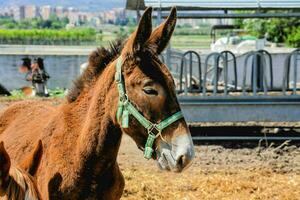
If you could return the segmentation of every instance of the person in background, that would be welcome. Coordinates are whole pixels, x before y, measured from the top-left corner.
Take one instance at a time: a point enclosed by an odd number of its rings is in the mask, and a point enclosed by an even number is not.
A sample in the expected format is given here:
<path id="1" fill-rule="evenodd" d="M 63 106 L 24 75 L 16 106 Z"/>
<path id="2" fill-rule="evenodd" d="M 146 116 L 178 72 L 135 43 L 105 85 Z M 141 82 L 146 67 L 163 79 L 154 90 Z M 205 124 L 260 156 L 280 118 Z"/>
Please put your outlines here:
<path id="1" fill-rule="evenodd" d="M 44 63 L 42 58 L 36 58 L 38 59 L 34 59 L 33 63 L 31 65 L 31 70 L 27 73 L 26 78 L 27 81 L 31 81 L 36 93 L 36 95 L 41 96 L 48 97 L 49 95 L 47 88 L 47 81 L 50 77 L 48 73 L 46 71 L 44 67 Z"/>
<path id="2" fill-rule="evenodd" d="M 29 73 L 27 72 L 31 71 L 31 59 L 27 57 L 23 57 L 25 58 L 22 58 L 23 63 L 22 64 L 19 68 L 19 72 L 22 73 Z"/>

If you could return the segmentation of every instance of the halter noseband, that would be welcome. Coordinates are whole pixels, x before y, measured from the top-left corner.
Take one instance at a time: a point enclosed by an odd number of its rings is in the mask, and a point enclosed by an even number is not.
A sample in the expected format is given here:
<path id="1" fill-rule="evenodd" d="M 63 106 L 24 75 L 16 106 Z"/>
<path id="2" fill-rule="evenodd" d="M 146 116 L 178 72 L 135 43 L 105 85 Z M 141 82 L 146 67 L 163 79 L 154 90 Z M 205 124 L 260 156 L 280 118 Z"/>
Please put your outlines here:
<path id="1" fill-rule="evenodd" d="M 116 116 L 118 121 L 124 129 L 129 127 L 129 116 L 130 114 L 147 130 L 148 134 L 147 143 L 146 141 L 144 152 L 144 158 L 149 159 L 152 157 L 153 149 L 152 147 L 155 139 L 159 136 L 161 136 L 161 132 L 167 127 L 178 120 L 184 117 L 181 111 L 178 112 L 157 124 L 150 121 L 143 116 L 132 104 L 128 98 L 125 88 L 125 84 L 123 80 L 122 71 L 122 60 L 121 55 L 117 61 L 115 77 L 115 81 L 116 81 L 119 94 L 119 99 L 117 112 Z"/>

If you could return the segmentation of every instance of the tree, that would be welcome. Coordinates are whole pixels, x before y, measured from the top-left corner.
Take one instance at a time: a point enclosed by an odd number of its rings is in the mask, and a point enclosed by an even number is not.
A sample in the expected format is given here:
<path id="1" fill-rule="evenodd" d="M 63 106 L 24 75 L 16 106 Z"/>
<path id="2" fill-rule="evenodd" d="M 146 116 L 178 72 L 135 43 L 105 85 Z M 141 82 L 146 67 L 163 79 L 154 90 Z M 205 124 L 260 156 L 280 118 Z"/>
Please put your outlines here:
<path id="1" fill-rule="evenodd" d="M 272 18 L 274 19 L 269 19 L 265 20 L 261 19 L 250 19 L 244 20 L 242 24 L 244 28 L 250 32 L 250 34 L 251 34 L 258 37 L 262 37 L 267 36 L 267 40 L 278 43 L 284 42 L 290 45 L 292 45 L 296 47 L 299 47 L 299 42 L 297 42 L 297 37 L 294 37 L 294 36 L 300 28 L 300 19 L 296 18 L 283 19 L 283 18 L 278 19 Z"/>

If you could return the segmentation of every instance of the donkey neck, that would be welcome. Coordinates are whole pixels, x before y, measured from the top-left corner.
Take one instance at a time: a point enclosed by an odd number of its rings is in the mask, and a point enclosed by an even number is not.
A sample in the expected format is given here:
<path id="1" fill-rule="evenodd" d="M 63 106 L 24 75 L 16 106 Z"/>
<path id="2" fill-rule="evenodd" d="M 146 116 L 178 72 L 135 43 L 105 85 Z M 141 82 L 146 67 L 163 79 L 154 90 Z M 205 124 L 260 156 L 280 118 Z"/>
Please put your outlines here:
<path id="1" fill-rule="evenodd" d="M 117 164 L 116 161 L 122 135 L 121 129 L 115 124 L 111 114 L 117 105 L 118 99 L 116 85 L 114 82 L 115 67 L 114 62 L 106 67 L 100 75 L 89 88 L 84 89 L 76 101 L 67 104 L 64 110 L 65 119 L 70 127 L 68 131 L 61 136 L 70 138 L 70 141 L 77 146 L 71 145 L 73 149 L 71 155 L 73 164 L 72 165 L 72 179 L 67 180 L 62 183 L 61 191 L 63 196 L 75 199 L 84 199 L 93 195 L 111 186 L 105 184 L 108 178 L 114 178 L 111 172 Z M 66 172 L 64 169 L 63 174 L 71 172 Z M 70 142 L 67 143 L 70 147 Z M 65 165 L 69 164 L 66 161 Z"/>
<path id="2" fill-rule="evenodd" d="M 105 69 L 92 87 L 82 100 L 81 104 L 85 105 L 85 109 L 77 113 L 85 117 L 81 124 L 81 131 L 78 140 L 78 149 L 77 153 L 82 165 L 89 165 L 89 163 L 94 163 L 96 168 L 100 171 L 108 165 L 115 162 L 119 148 L 122 134 L 120 128 L 114 124 L 113 119 L 111 119 L 111 113 L 117 103 L 115 93 L 117 96 L 116 86 L 114 83 L 114 75 L 115 71 L 114 62 Z M 78 108 L 80 109 L 80 104 L 78 104 Z M 85 167 L 91 167 L 90 165 Z"/>

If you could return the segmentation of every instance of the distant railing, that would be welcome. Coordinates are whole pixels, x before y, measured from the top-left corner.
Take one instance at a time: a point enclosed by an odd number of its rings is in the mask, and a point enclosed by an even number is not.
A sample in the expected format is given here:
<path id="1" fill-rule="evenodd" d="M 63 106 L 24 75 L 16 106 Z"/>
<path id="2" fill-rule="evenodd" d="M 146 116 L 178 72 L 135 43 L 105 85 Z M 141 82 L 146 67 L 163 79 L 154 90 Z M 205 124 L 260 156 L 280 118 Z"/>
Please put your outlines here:
<path id="1" fill-rule="evenodd" d="M 185 93 L 190 92 L 190 93 L 199 92 L 201 91 L 202 83 L 201 78 L 202 80 L 201 59 L 198 53 L 194 51 L 188 51 L 183 54 L 181 59 L 180 74 L 179 91 L 186 91 L 185 92 Z M 194 79 L 193 68 L 193 62 L 197 62 L 197 69 L 198 71 L 196 79 Z M 192 60 L 194 56 L 196 60 Z M 185 87 L 184 86 L 184 90 L 183 89 L 183 82 Z"/>
<path id="2" fill-rule="evenodd" d="M 300 53 L 300 49 L 296 49 L 288 55 L 285 61 L 284 72 L 284 74 L 282 86 L 282 91 L 285 96 L 287 90 L 290 90 L 290 74 L 291 64 L 293 67 L 293 83 L 292 94 L 295 95 L 296 95 L 298 85 L 297 84 L 297 78 L 298 66 L 300 59 L 299 57 Z"/>
<path id="3" fill-rule="evenodd" d="M 243 85 L 242 87 L 243 95 L 246 95 L 246 91 L 247 87 L 246 88 L 247 70 L 248 62 L 250 58 L 252 58 L 251 83 L 251 92 L 252 90 L 254 96 L 256 96 L 258 91 L 262 91 L 263 90 L 265 95 L 267 95 L 268 88 L 267 84 L 266 69 L 266 61 L 264 55 L 261 51 L 255 51 L 257 52 L 252 51 L 247 54 L 244 62 L 243 77 Z"/>
<path id="4" fill-rule="evenodd" d="M 224 74 L 224 95 L 227 95 L 228 77 L 228 70 L 227 63 L 225 56 L 219 53 L 211 53 L 206 57 L 204 69 L 203 86 L 203 95 L 206 96 L 207 94 L 207 79 L 209 62 L 212 57 L 213 61 L 213 77 L 211 83 L 212 81 L 213 89 L 213 95 L 216 95 L 218 91 L 218 88 L 219 84 L 218 84 L 221 71 L 224 71 L 223 76 Z M 220 66 L 220 58 L 223 62 L 223 70 Z"/>
<path id="5" fill-rule="evenodd" d="M 171 53 L 171 71 L 174 76 L 176 87 L 178 94 L 204 96 L 202 97 L 211 96 L 281 96 L 289 94 L 297 95 L 297 92 L 300 86 L 297 82 L 298 67 L 300 67 L 300 49 L 297 49 L 288 55 L 285 62 L 285 66 L 282 66 L 283 72 L 279 75 L 282 79 L 282 86 L 278 86 L 274 87 L 274 65 L 272 56 L 267 50 L 252 51 L 238 57 L 240 59 L 239 66 L 237 66 L 237 58 L 231 51 L 224 51 L 220 53 L 211 53 L 205 56 L 193 51 Z M 292 73 L 293 79 L 292 85 L 291 87 L 290 76 Z M 240 77 L 238 77 L 238 68 L 239 68 Z M 278 81 L 278 72 L 276 72 L 277 80 Z M 293 71 L 291 72 L 291 67 Z"/>

